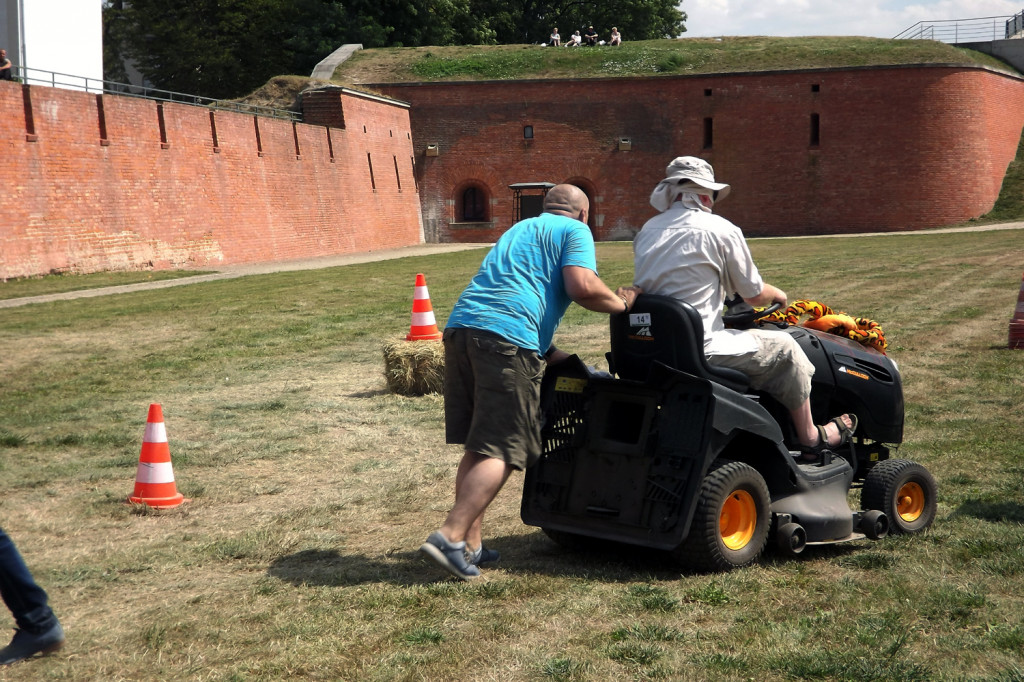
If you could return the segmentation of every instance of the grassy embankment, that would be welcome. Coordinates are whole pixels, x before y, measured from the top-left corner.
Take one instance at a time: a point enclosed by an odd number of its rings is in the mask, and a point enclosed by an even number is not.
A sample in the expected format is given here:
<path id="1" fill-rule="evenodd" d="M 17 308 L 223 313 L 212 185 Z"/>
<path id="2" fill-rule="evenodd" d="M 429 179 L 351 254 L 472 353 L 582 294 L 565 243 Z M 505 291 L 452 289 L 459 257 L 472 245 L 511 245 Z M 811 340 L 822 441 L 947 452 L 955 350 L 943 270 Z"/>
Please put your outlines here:
<path id="1" fill-rule="evenodd" d="M 795 561 L 769 555 L 754 567 L 722 575 L 689 575 L 651 553 L 566 553 L 517 518 L 521 476 L 514 477 L 486 519 L 488 542 L 504 556 L 481 583 L 453 584 L 414 551 L 450 506 L 458 448 L 443 445 L 441 400 L 392 396 L 384 390 L 380 343 L 407 332 L 414 273 L 425 272 L 440 323 L 483 256 L 477 251 L 204 283 L 184 287 L 0 310 L 2 394 L 0 398 L 0 520 L 19 545 L 68 630 L 68 647 L 58 656 L 0 670 L 0 680 L 106 679 L 583 680 L 651 679 L 1024 680 L 1024 471 L 1019 454 L 1024 437 L 1024 353 L 1005 350 L 1007 328 L 1019 287 L 1024 245 L 1016 232 L 752 241 L 753 252 L 766 276 L 796 297 L 813 298 L 881 322 L 904 375 L 908 427 L 899 455 L 929 466 L 940 486 L 938 520 L 926 534 L 810 551 Z M 162 513 L 128 507 L 148 403 L 162 402 L 178 486 L 193 502 Z M 573 307 L 556 341 L 603 367 L 606 318 Z M 628 244 L 601 244 L 598 257 L 606 282 L 629 282 L 632 268 Z"/>
<path id="2" fill-rule="evenodd" d="M 895 64 L 948 63 L 985 66 L 1017 73 L 1003 62 L 982 53 L 932 41 L 916 41 L 853 37 L 727 37 L 720 39 L 703 38 L 625 42 L 618 47 L 574 48 L 544 48 L 534 45 L 470 46 L 401 48 L 377 48 L 358 51 L 334 71 L 333 83 L 365 89 L 367 84 L 388 82 L 565 78 L 604 78 L 871 66 Z M 307 76 L 278 76 L 240 101 L 259 105 L 298 110 L 297 95 L 311 83 Z"/>
<path id="3" fill-rule="evenodd" d="M 726 37 L 721 39 L 703 38 L 627 42 L 618 47 L 574 48 L 543 48 L 533 45 L 382 48 L 359 51 L 336 69 L 334 80 L 351 83 L 506 79 L 623 77 L 872 66 L 897 64 L 948 63 L 982 65 L 1016 72 L 1003 62 L 981 53 L 933 41 L 916 41 L 855 37 Z"/>

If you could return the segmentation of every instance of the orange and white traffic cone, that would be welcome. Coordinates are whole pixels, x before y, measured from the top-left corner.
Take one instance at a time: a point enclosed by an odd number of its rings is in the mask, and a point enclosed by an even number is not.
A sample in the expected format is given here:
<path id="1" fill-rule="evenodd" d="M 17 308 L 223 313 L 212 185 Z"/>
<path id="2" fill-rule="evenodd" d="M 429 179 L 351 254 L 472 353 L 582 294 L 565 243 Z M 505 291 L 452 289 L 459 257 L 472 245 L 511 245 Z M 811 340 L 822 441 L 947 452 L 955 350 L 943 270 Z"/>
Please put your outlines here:
<path id="1" fill-rule="evenodd" d="M 416 274 L 414 296 L 410 331 L 406 337 L 406 341 L 425 340 L 437 340 L 442 338 L 442 334 L 438 329 L 432 308 L 424 274 Z"/>
<path id="2" fill-rule="evenodd" d="M 1024 276 L 1022 276 L 1022 282 L 1014 315 L 1009 324 L 1009 336 L 1008 349 L 1024 349 Z"/>
<path id="3" fill-rule="evenodd" d="M 149 411 L 135 482 L 134 494 L 128 498 L 129 503 L 142 504 L 159 509 L 172 508 L 188 501 L 177 491 L 171 461 L 168 442 L 160 404 L 150 404 Z"/>

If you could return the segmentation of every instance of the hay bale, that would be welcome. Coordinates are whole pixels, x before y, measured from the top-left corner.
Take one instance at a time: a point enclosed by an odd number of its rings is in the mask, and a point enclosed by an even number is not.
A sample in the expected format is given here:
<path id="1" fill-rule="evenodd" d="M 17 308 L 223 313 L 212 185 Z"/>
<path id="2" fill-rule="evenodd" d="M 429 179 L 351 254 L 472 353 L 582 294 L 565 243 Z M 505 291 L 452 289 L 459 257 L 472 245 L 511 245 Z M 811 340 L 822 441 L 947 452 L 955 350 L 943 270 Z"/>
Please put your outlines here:
<path id="1" fill-rule="evenodd" d="M 392 392 L 403 395 L 415 396 L 442 392 L 444 379 L 444 353 L 441 341 L 427 340 L 410 341 L 400 340 L 385 342 L 382 347 L 384 359 L 384 374 L 388 387 Z"/>

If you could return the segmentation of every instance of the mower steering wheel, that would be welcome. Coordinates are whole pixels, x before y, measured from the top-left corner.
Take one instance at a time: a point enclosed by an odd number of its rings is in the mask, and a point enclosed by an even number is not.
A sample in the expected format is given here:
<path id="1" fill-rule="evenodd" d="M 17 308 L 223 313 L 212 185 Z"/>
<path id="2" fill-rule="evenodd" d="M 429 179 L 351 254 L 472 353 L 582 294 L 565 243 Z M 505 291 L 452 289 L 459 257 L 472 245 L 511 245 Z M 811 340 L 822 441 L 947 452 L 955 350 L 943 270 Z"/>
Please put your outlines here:
<path id="1" fill-rule="evenodd" d="M 775 302 L 770 306 L 762 310 L 756 310 L 737 295 L 732 299 L 727 300 L 728 311 L 722 316 L 725 326 L 736 329 L 745 329 L 753 327 L 755 322 L 775 312 L 783 307 L 783 303 Z"/>

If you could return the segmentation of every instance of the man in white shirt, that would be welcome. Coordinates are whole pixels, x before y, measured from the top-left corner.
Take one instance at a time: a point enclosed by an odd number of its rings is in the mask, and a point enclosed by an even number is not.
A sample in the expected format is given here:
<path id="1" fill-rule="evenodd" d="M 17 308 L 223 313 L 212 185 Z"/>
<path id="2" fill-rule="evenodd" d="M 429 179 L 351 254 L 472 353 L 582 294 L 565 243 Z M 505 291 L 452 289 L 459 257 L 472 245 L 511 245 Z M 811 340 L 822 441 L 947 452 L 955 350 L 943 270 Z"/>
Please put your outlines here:
<path id="1" fill-rule="evenodd" d="M 634 239 L 635 283 L 646 292 L 668 296 L 689 303 L 699 312 L 704 324 L 704 351 L 710 364 L 738 369 L 749 375 L 752 387 L 772 395 L 790 411 L 805 461 L 817 461 L 823 450 L 847 443 L 858 423 L 855 414 L 836 417 L 823 426 L 814 425 L 809 400 L 814 367 L 789 333 L 766 329 L 738 330 L 725 329 L 721 314 L 725 298 L 736 292 L 753 307 L 787 302 L 786 292 L 763 281 L 753 260 L 741 230 L 729 221 L 711 212 L 715 201 L 723 199 L 730 191 L 730 185 L 715 182 L 712 166 L 698 157 L 677 157 L 666 168 L 666 176 L 652 192 L 650 203 L 662 213 L 650 219 Z"/>

